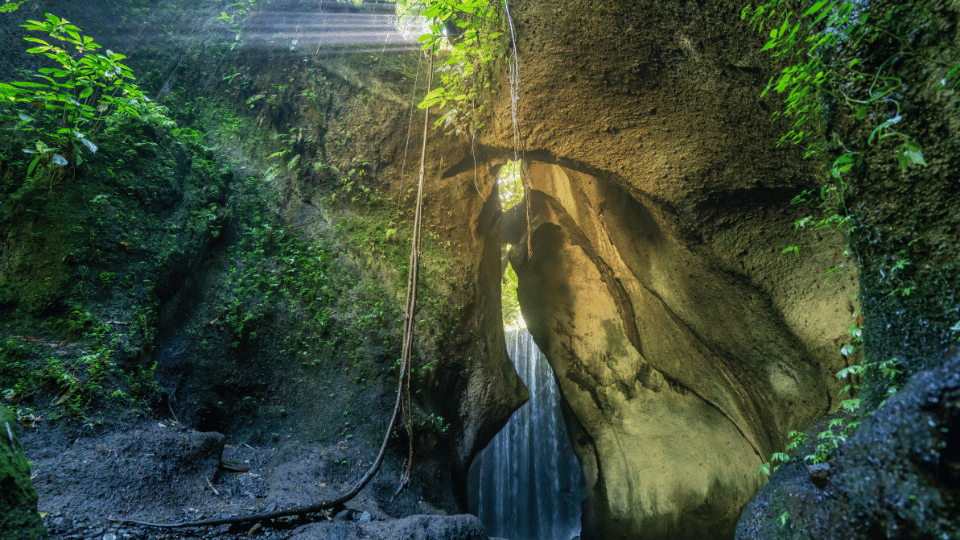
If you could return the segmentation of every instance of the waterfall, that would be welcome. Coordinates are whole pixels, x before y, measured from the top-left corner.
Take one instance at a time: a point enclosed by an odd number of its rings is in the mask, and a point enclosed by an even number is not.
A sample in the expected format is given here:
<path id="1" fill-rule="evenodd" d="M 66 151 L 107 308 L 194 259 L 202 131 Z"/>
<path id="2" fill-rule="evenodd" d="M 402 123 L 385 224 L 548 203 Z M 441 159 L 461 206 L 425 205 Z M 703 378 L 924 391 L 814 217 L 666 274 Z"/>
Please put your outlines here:
<path id="1" fill-rule="evenodd" d="M 583 488 L 580 468 L 569 441 L 560 411 L 559 393 L 551 368 L 534 343 L 532 336 L 524 329 L 507 333 L 508 350 L 520 376 L 530 391 L 530 401 L 513 414 L 508 423 L 476 460 L 480 464 L 474 469 L 471 495 L 473 511 L 477 513 L 491 536 L 517 540 L 569 540 L 580 534 L 580 503 Z"/>

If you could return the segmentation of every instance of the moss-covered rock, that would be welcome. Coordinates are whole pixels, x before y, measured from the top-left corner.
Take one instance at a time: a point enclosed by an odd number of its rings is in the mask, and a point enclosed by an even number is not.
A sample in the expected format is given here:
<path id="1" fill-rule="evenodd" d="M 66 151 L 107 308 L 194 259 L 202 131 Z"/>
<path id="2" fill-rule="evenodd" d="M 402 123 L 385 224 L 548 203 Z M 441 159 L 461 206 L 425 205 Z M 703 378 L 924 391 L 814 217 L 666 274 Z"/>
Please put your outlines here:
<path id="1" fill-rule="evenodd" d="M 960 89 L 955 78 L 945 78 L 952 66 L 960 65 L 960 4 L 933 0 L 906 4 L 894 1 L 875 2 L 870 6 L 870 21 L 878 29 L 876 38 L 854 54 L 864 61 L 858 69 L 870 73 L 881 71 L 898 82 L 890 101 L 877 102 L 865 120 L 855 120 L 850 113 L 836 122 L 834 135 L 851 149 L 862 152 L 863 163 L 852 175 L 847 205 L 854 224 L 848 236 L 858 259 L 864 322 L 866 403 L 873 409 L 887 396 L 888 387 L 901 385 L 913 373 L 939 365 L 950 343 L 956 341 L 960 320 L 960 212 L 960 190 L 956 189 L 960 168 Z M 899 136 L 870 144 L 871 134 L 877 123 L 896 120 L 895 130 L 909 137 L 921 147 L 927 165 L 903 167 L 897 162 Z M 901 376 L 892 378 L 879 367 L 892 358 L 897 358 Z M 844 60 L 855 58 L 851 51 Z"/>
<path id="2" fill-rule="evenodd" d="M 16 433 L 17 422 L 15 414 L 8 407 L 0 407 L 0 540 L 34 540 L 48 537 L 42 523 L 37 509 L 37 496 L 30 479 L 29 467 Z"/>
<path id="3" fill-rule="evenodd" d="M 916 375 L 907 386 L 866 419 L 856 433 L 818 473 L 807 466 L 803 460 L 796 459 L 778 469 L 769 483 L 747 507 L 738 526 L 737 538 L 741 540 L 809 540 L 829 538 L 860 540 L 895 538 L 951 539 L 960 537 L 960 514 L 956 502 L 960 496 L 960 445 L 956 433 L 960 427 L 960 354 L 955 352 L 942 366 Z"/>
<path id="4" fill-rule="evenodd" d="M 98 408 L 104 405 L 138 406 L 157 397 L 153 361 L 148 351 L 156 334 L 157 309 L 182 283 L 220 232 L 224 215 L 223 195 L 227 180 L 186 131 L 175 130 L 159 109 L 151 107 L 143 119 L 126 116 L 111 116 L 97 139 L 100 149 L 70 176 L 57 181 L 22 183 L 23 175 L 12 174 L 0 187 L 4 197 L 0 205 L 0 339 L 0 383 L 10 403 L 29 408 L 51 401 L 41 396 L 59 396 L 52 411 L 42 411 L 44 418 L 89 416 L 95 421 L 109 412 Z M 5 162 L 18 173 L 16 160 Z"/>

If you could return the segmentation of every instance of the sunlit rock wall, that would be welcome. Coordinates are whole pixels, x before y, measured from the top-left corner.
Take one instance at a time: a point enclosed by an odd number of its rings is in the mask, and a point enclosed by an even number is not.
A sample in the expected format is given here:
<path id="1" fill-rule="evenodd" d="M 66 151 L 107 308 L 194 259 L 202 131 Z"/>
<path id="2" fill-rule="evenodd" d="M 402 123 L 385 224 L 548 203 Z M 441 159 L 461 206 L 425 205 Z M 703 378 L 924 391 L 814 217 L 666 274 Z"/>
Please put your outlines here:
<path id="1" fill-rule="evenodd" d="M 785 444 L 787 433 L 836 405 L 838 387 L 833 375 L 847 361 L 838 354 L 853 318 L 856 282 L 840 238 L 830 235 L 798 237 L 792 224 L 806 210 L 789 204 L 810 182 L 799 149 L 775 146 L 785 127 L 770 116 L 779 103 L 758 98 L 772 70 L 759 56 L 760 43 L 739 19 L 740 5 L 724 2 L 703 5 L 608 0 L 597 2 L 535 2 L 511 5 L 520 57 L 519 126 L 532 185 L 532 229 L 510 256 L 520 278 L 520 305 L 533 335 L 553 367 L 571 411 L 567 422 L 585 473 L 587 492 L 583 533 L 585 538 L 729 538 L 744 506 L 764 481 L 757 468 Z M 498 93 L 491 146 L 511 140 L 510 95 L 505 90 Z M 780 253 L 793 244 L 804 244 L 799 258 Z M 827 272 L 841 263 L 848 269 Z"/>

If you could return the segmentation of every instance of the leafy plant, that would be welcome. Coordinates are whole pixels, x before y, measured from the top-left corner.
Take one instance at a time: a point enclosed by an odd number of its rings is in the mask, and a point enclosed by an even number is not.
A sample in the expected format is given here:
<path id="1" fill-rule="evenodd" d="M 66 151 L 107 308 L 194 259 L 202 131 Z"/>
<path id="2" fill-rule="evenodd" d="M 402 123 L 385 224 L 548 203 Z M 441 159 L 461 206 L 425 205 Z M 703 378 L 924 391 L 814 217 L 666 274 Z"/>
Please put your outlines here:
<path id="1" fill-rule="evenodd" d="M 92 139 L 104 127 L 106 116 L 114 114 L 126 114 L 141 118 L 142 104 L 149 100 L 133 83 L 134 77 L 130 69 L 121 62 L 126 56 L 107 50 L 102 54 L 93 52 L 103 47 L 90 37 L 81 35 L 80 30 L 66 20 L 48 13 L 43 21 L 30 20 L 22 26 L 30 31 L 47 34 L 48 40 L 30 36 L 23 39 L 36 45 L 26 52 L 42 55 L 54 61 L 55 67 L 40 68 L 30 81 L 0 83 L 0 125 L 13 131 L 27 145 L 22 151 L 34 157 L 27 167 L 27 178 L 32 181 L 43 178 L 55 179 L 71 166 L 79 166 L 83 160 L 81 148 L 95 154 L 98 148 Z"/>
<path id="2" fill-rule="evenodd" d="M 504 328 L 516 328 L 521 327 L 523 322 L 517 295 L 518 279 L 516 273 L 511 265 L 508 262 L 504 270 L 501 285 L 501 305 Z"/>
<path id="3" fill-rule="evenodd" d="M 741 18 L 749 21 L 754 30 L 767 33 L 769 38 L 761 50 L 795 60 L 770 79 L 762 97 L 772 90 L 784 95 L 785 110 L 773 113 L 793 118 L 792 129 L 782 136 L 778 144 L 786 142 L 806 146 L 806 157 L 815 157 L 824 163 L 824 180 L 817 199 L 808 197 L 813 193 L 808 191 L 793 199 L 795 203 L 813 203 L 820 207 L 823 217 L 817 219 L 807 217 L 797 222 L 797 228 L 835 228 L 845 234 L 850 220 L 844 203 L 849 187 L 846 175 L 861 166 L 864 148 L 850 148 L 840 139 L 828 141 L 824 136 L 828 119 L 842 111 L 871 130 L 866 142 L 868 146 L 887 140 L 897 140 L 895 154 L 898 165 L 904 170 L 914 165 L 927 166 L 921 143 L 896 127 L 904 118 L 898 98 L 902 80 L 885 74 L 884 67 L 896 58 L 890 57 L 875 68 L 865 68 L 859 55 L 851 55 L 852 60 L 839 62 L 843 52 L 863 49 L 881 32 L 871 24 L 869 13 L 851 0 L 818 0 L 801 12 L 789 9 L 796 4 L 788 0 L 771 0 L 757 6 L 748 5 L 741 11 Z M 782 251 L 799 255 L 799 246 L 793 245 Z"/>
<path id="4" fill-rule="evenodd" d="M 425 428 L 431 428 L 442 434 L 446 434 L 449 430 L 451 426 L 444 418 L 439 415 L 431 413 L 421 422 L 421 426 Z"/>
<path id="5" fill-rule="evenodd" d="M 16 11 L 21 5 L 31 0 L 12 1 L 8 0 L 2 5 L 0 5 L 0 13 L 4 13 Z"/>
<path id="6" fill-rule="evenodd" d="M 794 118 L 793 128 L 780 139 L 798 144 L 809 142 L 808 155 L 820 152 L 823 144 L 817 139 L 822 132 L 826 101 L 848 107 L 857 120 L 867 120 L 873 104 L 882 103 L 889 106 L 890 115 L 875 126 L 869 137 L 868 144 L 891 137 L 902 139 L 896 155 L 903 169 L 913 164 L 926 165 L 920 144 L 894 128 L 903 118 L 895 96 L 902 83 L 898 78 L 883 74 L 883 65 L 876 71 L 859 71 L 860 60 L 856 58 L 843 65 L 837 65 L 831 51 L 838 49 L 854 50 L 874 39 L 876 31 L 869 23 L 869 14 L 857 8 L 851 0 L 819 0 L 797 17 L 792 10 L 782 15 L 782 23 L 769 31 L 769 39 L 762 49 L 773 51 L 774 56 L 789 55 L 799 61 L 782 69 L 780 74 L 771 78 L 761 97 L 772 89 L 786 95 L 783 114 Z M 788 0 L 772 0 L 755 8 L 746 6 L 740 16 L 745 19 L 749 16 L 752 25 L 757 31 L 777 20 Z M 831 172 L 834 176 L 855 158 L 844 153 L 834 161 Z"/>
<path id="7" fill-rule="evenodd" d="M 816 444 L 812 452 L 803 456 L 803 460 L 816 464 L 827 462 L 836 450 L 861 423 L 863 413 L 859 396 L 861 389 L 859 382 L 865 371 L 865 366 L 861 364 L 852 364 L 836 373 L 837 379 L 846 383 L 837 396 L 850 396 L 840 402 L 838 410 L 843 411 L 843 415 L 833 419 L 828 423 L 827 428 L 819 432 L 815 437 Z M 793 430 L 789 434 L 789 441 L 784 452 L 777 452 L 772 455 L 770 461 L 763 464 L 758 471 L 765 475 L 770 475 L 782 464 L 788 462 L 795 451 L 808 442 L 809 437 L 805 432 Z M 892 395 L 897 391 L 902 370 L 896 357 L 880 363 L 879 368 L 886 381 L 886 395 Z M 847 330 L 853 341 L 843 346 L 840 351 L 841 355 L 850 358 L 863 346 L 862 330 L 856 323 Z"/>
<path id="8" fill-rule="evenodd" d="M 502 34 L 499 17 L 488 0 L 429 0 L 423 3 L 420 15 L 432 21 L 429 32 L 418 37 L 425 51 L 436 52 L 442 51 L 447 55 L 444 63 L 438 70 L 441 84 L 429 92 L 420 103 L 419 108 L 438 106 L 443 110 L 449 104 L 454 105 L 446 110 L 436 126 L 447 124 L 457 131 L 464 130 L 472 132 L 481 127 L 478 118 L 484 107 L 481 92 L 490 88 L 490 80 L 485 75 L 487 67 L 499 56 L 499 39 Z"/>

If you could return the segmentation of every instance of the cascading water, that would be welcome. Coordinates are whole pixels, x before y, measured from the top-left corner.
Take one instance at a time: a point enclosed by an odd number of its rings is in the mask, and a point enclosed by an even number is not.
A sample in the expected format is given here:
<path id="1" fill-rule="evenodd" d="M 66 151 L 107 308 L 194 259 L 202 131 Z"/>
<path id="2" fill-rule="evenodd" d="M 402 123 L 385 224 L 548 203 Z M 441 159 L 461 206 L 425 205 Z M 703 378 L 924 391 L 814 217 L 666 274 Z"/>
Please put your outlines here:
<path id="1" fill-rule="evenodd" d="M 580 503 L 582 496 L 582 480 L 580 468 L 569 441 L 560 411 L 559 394 L 551 368 L 536 346 L 531 335 L 524 328 L 507 334 L 508 350 L 519 374 L 530 391 L 530 401 L 514 414 L 505 427 L 479 456 L 474 470 L 471 495 L 473 508 L 483 522 L 491 536 L 517 540 L 568 540 L 580 535 Z"/>

